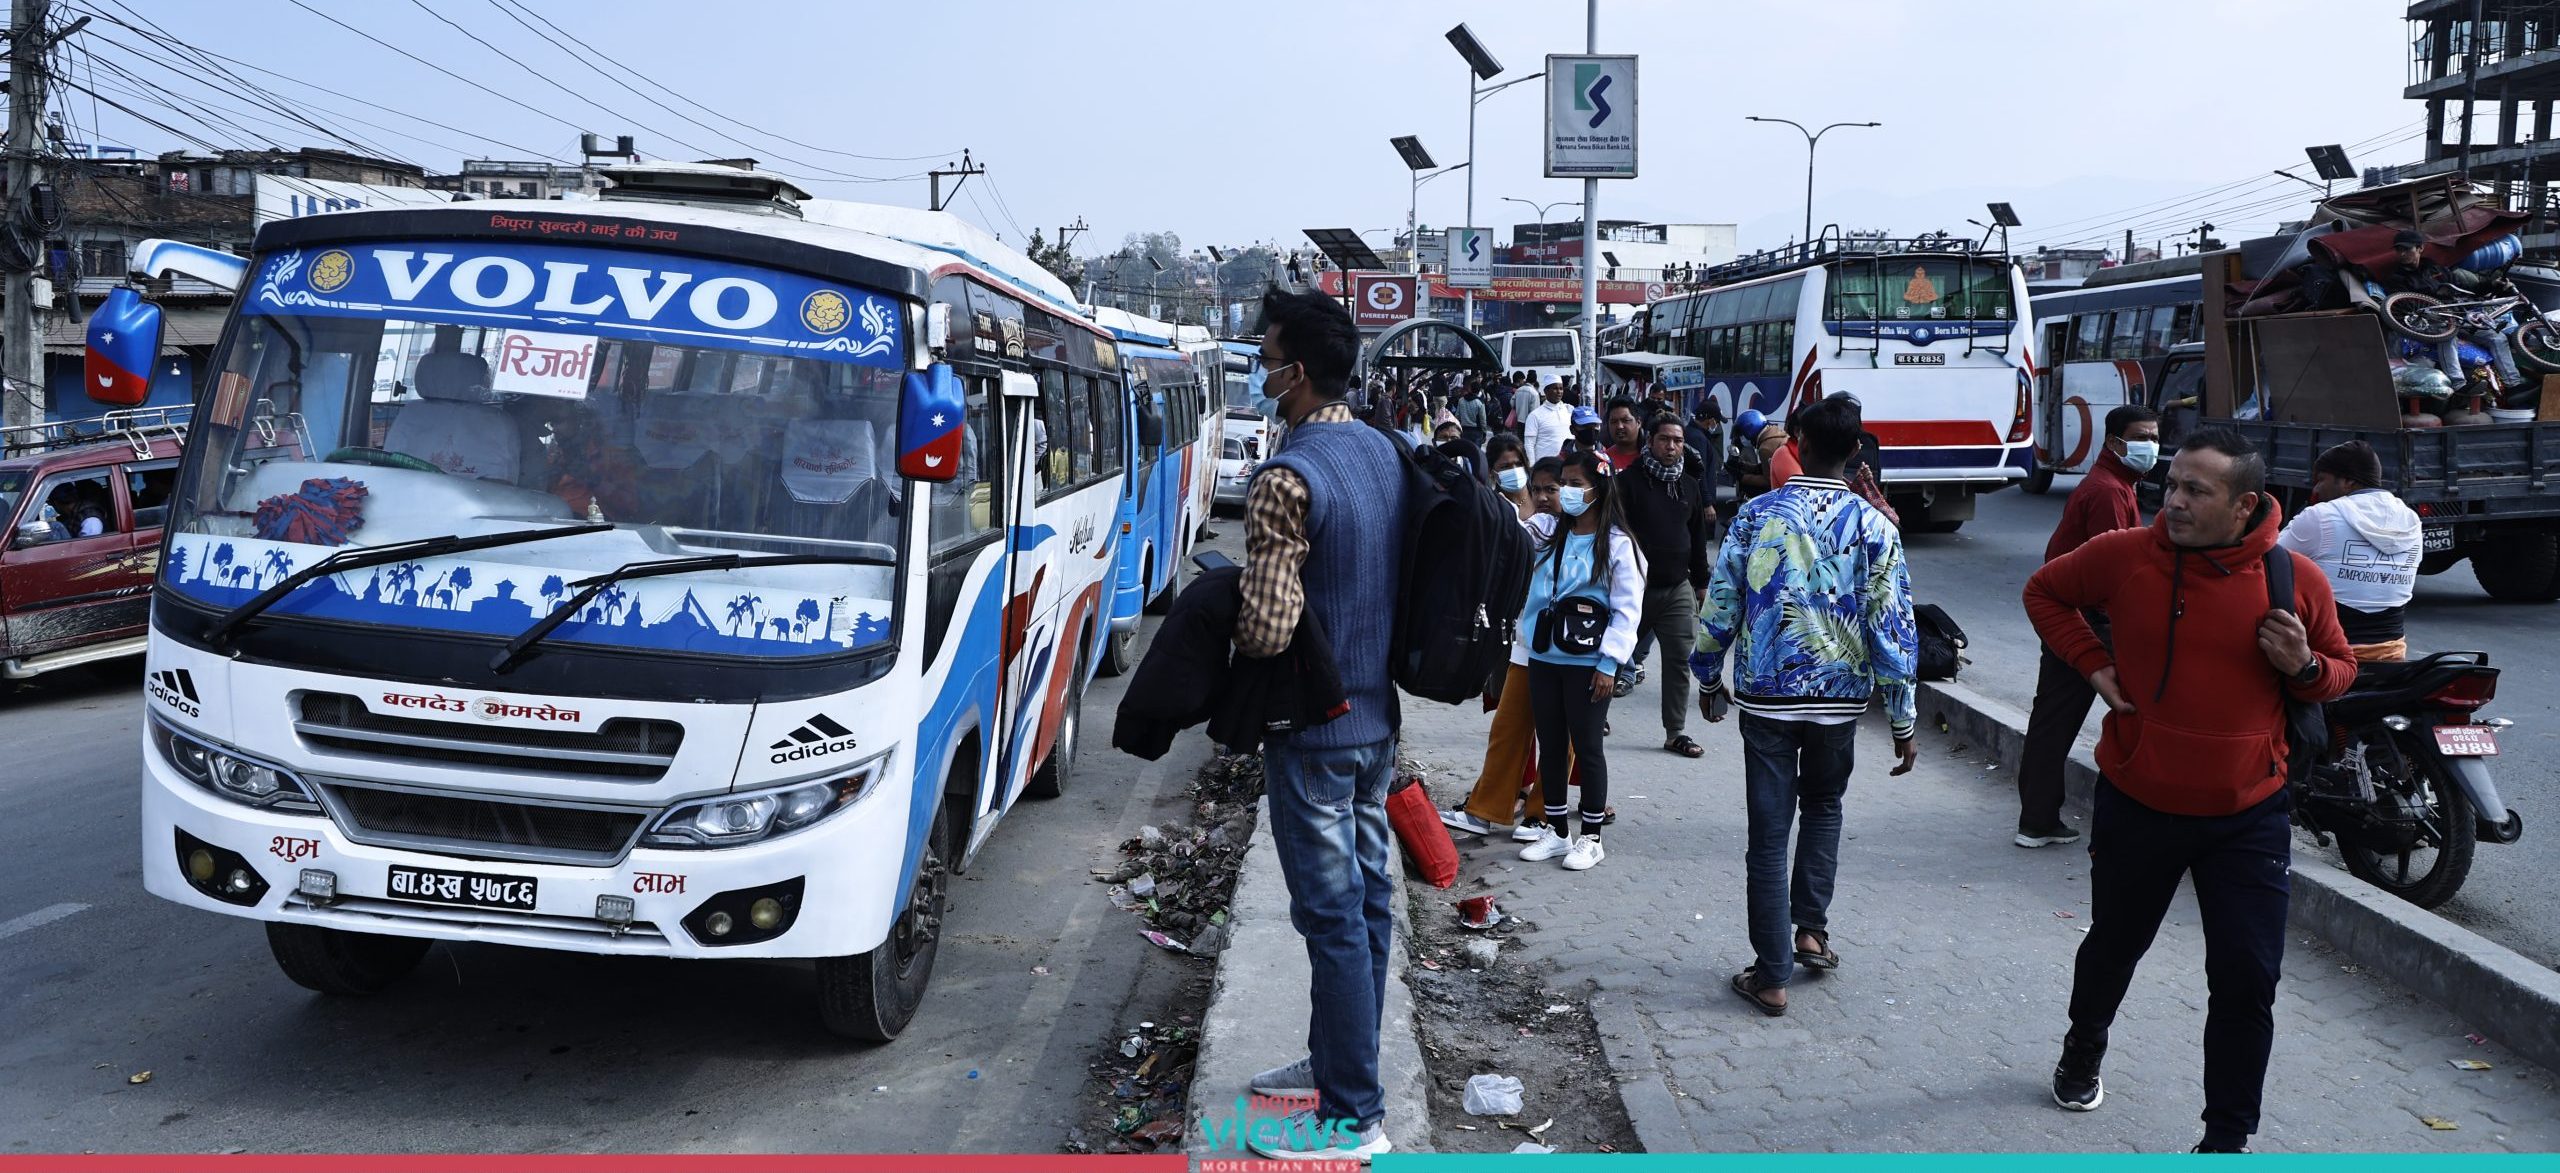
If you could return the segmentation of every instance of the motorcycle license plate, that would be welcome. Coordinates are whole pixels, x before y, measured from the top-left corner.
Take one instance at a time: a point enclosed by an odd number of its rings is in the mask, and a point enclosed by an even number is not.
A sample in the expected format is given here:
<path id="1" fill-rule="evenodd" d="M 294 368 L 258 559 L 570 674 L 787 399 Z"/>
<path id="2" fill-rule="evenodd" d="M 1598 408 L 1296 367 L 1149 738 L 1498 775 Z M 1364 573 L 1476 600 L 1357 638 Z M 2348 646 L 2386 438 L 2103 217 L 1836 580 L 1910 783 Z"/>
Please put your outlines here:
<path id="1" fill-rule="evenodd" d="M 2499 753 L 2493 731 L 2488 727 L 2473 725 L 2439 726 L 2433 730 L 2439 752 L 2449 756 L 2495 756 Z"/>

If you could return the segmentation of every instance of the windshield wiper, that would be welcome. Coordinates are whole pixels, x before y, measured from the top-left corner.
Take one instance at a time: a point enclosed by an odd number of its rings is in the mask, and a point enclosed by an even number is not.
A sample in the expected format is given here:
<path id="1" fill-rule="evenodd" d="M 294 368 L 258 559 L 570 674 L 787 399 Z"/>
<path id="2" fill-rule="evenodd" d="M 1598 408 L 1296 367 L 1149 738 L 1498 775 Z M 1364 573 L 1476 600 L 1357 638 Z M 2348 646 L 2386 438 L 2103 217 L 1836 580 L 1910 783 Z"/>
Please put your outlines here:
<path id="1" fill-rule="evenodd" d="M 546 639 L 606 587 L 627 580 L 700 572 L 794 565 L 839 564 L 881 565 L 892 561 L 876 555 L 829 554 L 776 555 L 726 554 L 686 557 L 627 564 L 612 571 L 570 584 L 578 589 L 542 619 L 509 642 L 490 662 L 491 671 L 502 674 L 512 671 L 534 645 Z"/>
<path id="2" fill-rule="evenodd" d="M 370 567 L 408 559 L 467 552 L 614 529 L 613 523 L 595 522 L 542 530 L 528 530 L 473 537 L 451 535 L 343 550 L 289 575 L 222 615 L 202 635 L 209 644 L 220 646 L 234 631 L 293 591 L 322 575 Z"/>

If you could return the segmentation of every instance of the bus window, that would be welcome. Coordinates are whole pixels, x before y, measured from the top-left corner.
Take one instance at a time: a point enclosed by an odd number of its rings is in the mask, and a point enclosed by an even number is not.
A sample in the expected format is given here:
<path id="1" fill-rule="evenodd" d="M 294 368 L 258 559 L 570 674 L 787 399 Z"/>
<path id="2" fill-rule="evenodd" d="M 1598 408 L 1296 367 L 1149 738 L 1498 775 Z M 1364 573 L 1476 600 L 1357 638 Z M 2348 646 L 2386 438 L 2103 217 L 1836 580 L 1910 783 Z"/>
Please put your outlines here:
<path id="1" fill-rule="evenodd" d="M 1707 296 L 1707 313 L 1705 325 L 1712 327 L 1724 327 L 1734 325 L 1743 320 L 1739 317 L 1740 301 L 1740 292 L 1727 290 Z"/>
<path id="2" fill-rule="evenodd" d="M 2011 290 L 2008 264 L 1977 261 L 1967 266 L 1962 315 L 1971 320 L 2006 320 L 2012 317 Z"/>
<path id="3" fill-rule="evenodd" d="M 1791 322 L 1795 319 L 1804 279 L 1800 275 L 1771 284 L 1767 308 L 1764 317 L 1769 319 L 1784 320 Z"/>
<path id="4" fill-rule="evenodd" d="M 1096 440 L 1092 470 L 1096 475 L 1108 475 L 1120 472 L 1126 467 L 1122 387 L 1116 380 L 1086 376 L 1081 380 L 1092 405 L 1092 421 Z"/>
<path id="5" fill-rule="evenodd" d="M 1740 302 L 1737 312 L 1737 323 L 1747 323 L 1767 320 L 1770 316 L 1771 296 L 1775 288 L 1769 284 L 1747 287 L 1737 293 Z"/>
<path id="6" fill-rule="evenodd" d="M 930 498 L 929 525 L 932 552 L 938 556 L 996 529 L 995 505 L 1002 458 L 990 421 L 989 379 L 968 378 L 962 449 L 957 480 L 933 484 Z"/>
<path id="7" fill-rule="evenodd" d="M 2073 343 L 2068 357 L 2068 361 L 2089 361 L 2104 358 L 2107 317 L 2106 312 L 2088 312 L 2077 316 L 2074 321 Z"/>
<path id="8" fill-rule="evenodd" d="M 1877 294 L 1876 266 L 1865 262 L 1849 262 L 1836 265 L 1830 271 L 1830 305 L 1827 316 L 1836 320 L 1877 318 Z"/>
<path id="9" fill-rule="evenodd" d="M 2144 354 L 2148 356 L 2163 354 L 2171 346 L 2181 341 L 2192 315 L 2192 306 L 2155 306 L 2149 316 L 2144 343 Z"/>
<path id="10" fill-rule="evenodd" d="M 1068 380 L 1065 392 L 1068 445 L 1070 457 L 1070 481 L 1081 483 L 1095 475 L 1095 446 L 1093 426 L 1091 379 L 1085 376 L 1076 376 Z"/>
<path id="11" fill-rule="evenodd" d="M 1879 296 L 1886 310 L 1885 317 L 1898 320 L 1917 319 L 1941 319 L 1949 316 L 1950 292 L 1958 290 L 1962 265 L 1954 259 L 1921 257 L 1887 260 L 1880 263 Z"/>
<path id="12" fill-rule="evenodd" d="M 1760 328 L 1761 344 L 1759 373 L 1777 375 L 1787 374 L 1791 365 L 1793 322 L 1782 321 L 1764 324 Z"/>
<path id="13" fill-rule="evenodd" d="M 1735 373 L 1744 369 L 1737 357 L 1738 332 L 1736 327 L 1722 326 L 1704 332 L 1708 342 L 1706 361 L 1709 370 L 1719 373 Z"/>
<path id="14" fill-rule="evenodd" d="M 2199 306 L 2192 303 L 2176 305 L 2163 347 L 2180 344 L 2201 341 Z"/>
<path id="15" fill-rule="evenodd" d="M 1044 491 L 1056 491 L 1074 483 L 1071 453 L 1079 449 L 1086 451 L 1089 462 L 1090 439 L 1088 435 L 1079 440 L 1073 429 L 1073 421 L 1084 417 L 1082 411 L 1070 416 L 1066 375 L 1052 368 L 1040 371 L 1040 423 L 1044 446 L 1037 456 Z"/>
<path id="16" fill-rule="evenodd" d="M 2140 358 L 2143 352 L 2144 323 L 2149 311 L 2141 308 L 2129 308 L 2116 311 L 2112 318 L 2106 358 Z"/>

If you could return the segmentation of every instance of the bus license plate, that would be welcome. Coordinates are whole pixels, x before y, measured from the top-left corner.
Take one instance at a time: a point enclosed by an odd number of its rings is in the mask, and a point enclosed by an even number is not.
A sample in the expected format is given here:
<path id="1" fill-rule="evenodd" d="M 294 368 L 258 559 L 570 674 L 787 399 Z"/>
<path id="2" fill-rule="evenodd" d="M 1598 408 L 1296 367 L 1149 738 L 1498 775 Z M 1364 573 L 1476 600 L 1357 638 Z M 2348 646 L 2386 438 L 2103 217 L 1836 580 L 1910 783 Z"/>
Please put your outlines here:
<path id="1" fill-rule="evenodd" d="M 2454 529 L 2450 526 L 2437 526 L 2430 525 L 2422 528 L 2422 553 L 2431 554 L 2451 552 L 2456 546 Z"/>
<path id="2" fill-rule="evenodd" d="M 533 912 L 536 907 L 537 880 L 530 877 L 475 874 L 395 866 L 389 866 L 388 893 L 391 897 L 439 903 Z"/>
<path id="3" fill-rule="evenodd" d="M 1894 366 L 1944 366 L 1946 354 L 1937 352 L 1899 353 L 1894 356 Z"/>
<path id="4" fill-rule="evenodd" d="M 2476 725 L 2436 726 L 2434 734 L 2439 752 L 2449 756 L 2495 756 L 2499 753 L 2492 728 Z"/>

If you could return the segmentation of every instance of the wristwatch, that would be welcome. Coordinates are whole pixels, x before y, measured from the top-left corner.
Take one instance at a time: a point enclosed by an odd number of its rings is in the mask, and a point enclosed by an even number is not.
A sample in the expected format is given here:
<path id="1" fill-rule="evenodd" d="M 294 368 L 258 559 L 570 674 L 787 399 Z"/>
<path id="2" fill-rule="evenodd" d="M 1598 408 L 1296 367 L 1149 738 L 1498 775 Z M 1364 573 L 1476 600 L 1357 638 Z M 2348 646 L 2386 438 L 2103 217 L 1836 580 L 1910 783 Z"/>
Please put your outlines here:
<path id="1" fill-rule="evenodd" d="M 2292 678 L 2295 684 L 2307 687 L 2317 682 L 2321 676 L 2324 666 L 2322 658 L 2317 652 L 2312 652 L 2304 668 Z"/>

